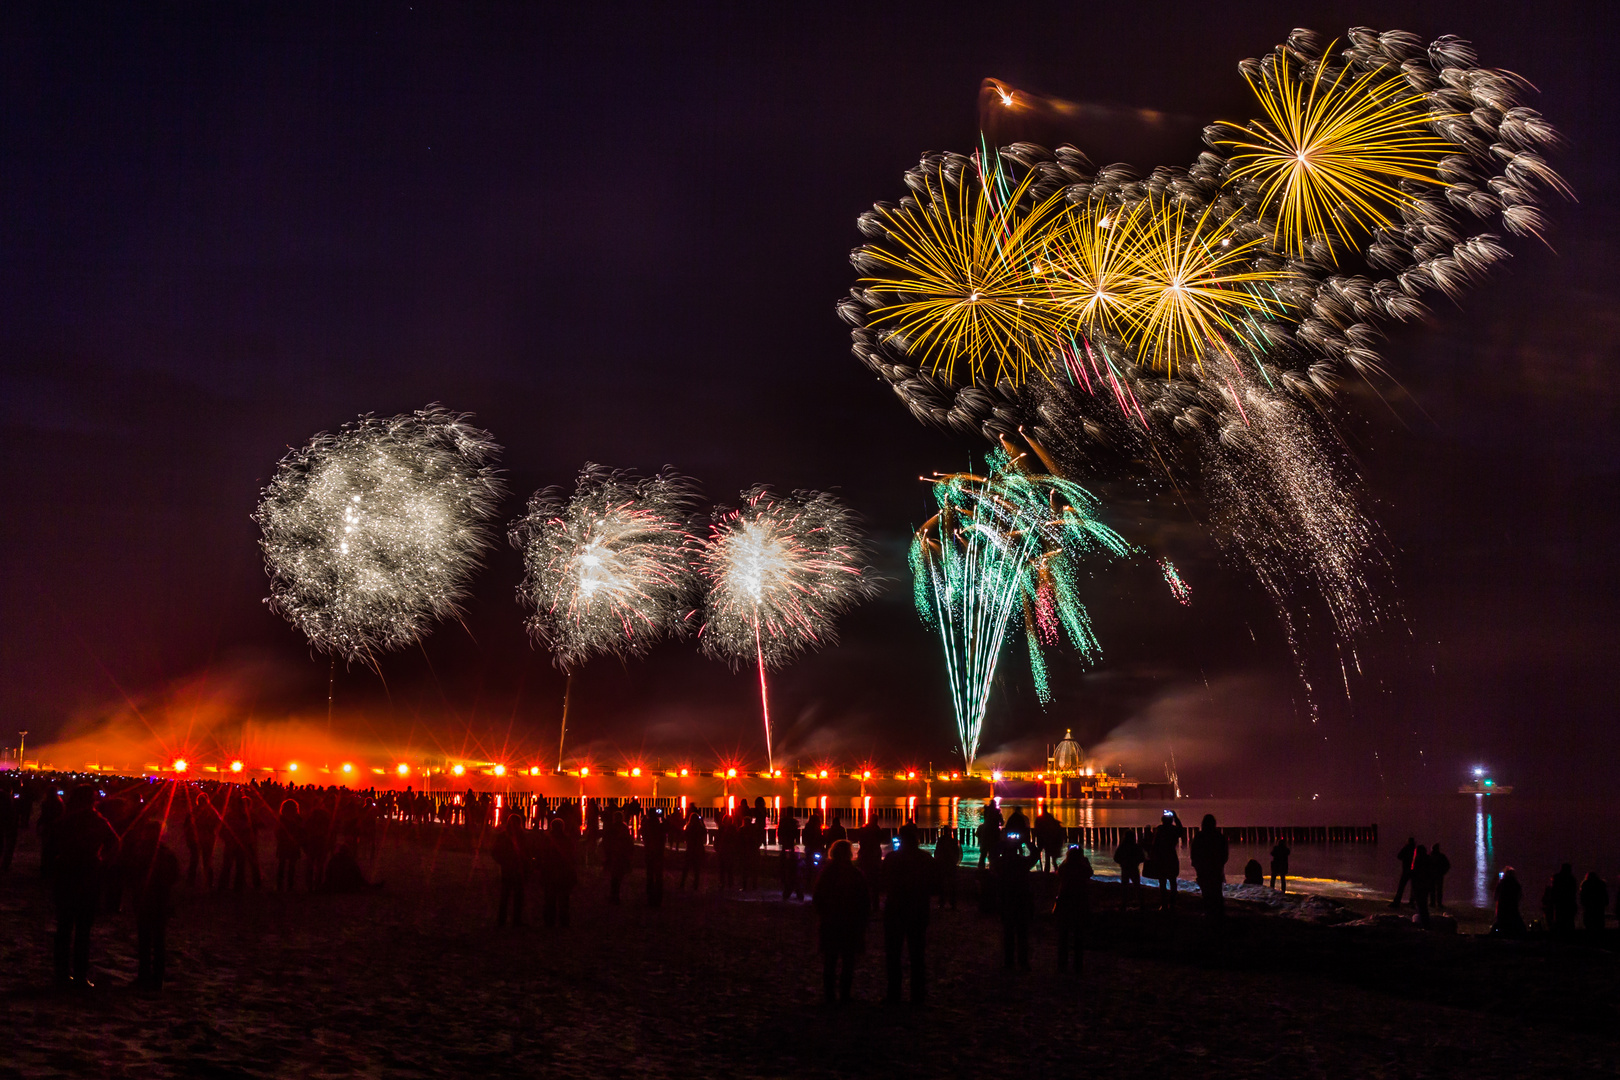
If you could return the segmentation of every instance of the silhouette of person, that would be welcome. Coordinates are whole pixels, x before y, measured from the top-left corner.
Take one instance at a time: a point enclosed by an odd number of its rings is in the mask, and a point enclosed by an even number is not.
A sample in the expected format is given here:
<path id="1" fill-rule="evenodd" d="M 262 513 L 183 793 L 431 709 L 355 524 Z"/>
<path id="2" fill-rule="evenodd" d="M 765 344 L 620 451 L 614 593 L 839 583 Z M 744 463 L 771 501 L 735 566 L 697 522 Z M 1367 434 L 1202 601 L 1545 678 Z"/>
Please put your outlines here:
<path id="1" fill-rule="evenodd" d="M 620 890 L 623 879 L 629 873 L 633 857 L 634 843 L 621 811 L 613 810 L 610 815 L 602 840 L 604 866 L 609 878 L 609 901 L 613 904 L 620 904 Z"/>
<path id="2" fill-rule="evenodd" d="M 1121 840 L 1113 855 L 1113 859 L 1119 868 L 1119 877 L 1122 890 L 1121 905 L 1133 901 L 1140 907 L 1144 903 L 1141 888 L 1141 868 L 1146 859 L 1146 853 L 1138 840 L 1135 829 L 1123 829 Z"/>
<path id="3" fill-rule="evenodd" d="M 1271 852 L 1271 888 L 1286 893 L 1286 884 L 1289 871 L 1289 858 L 1291 854 L 1291 850 L 1285 841 L 1279 840 Z"/>
<path id="4" fill-rule="evenodd" d="M 137 972 L 136 985 L 155 990 L 161 990 L 165 978 L 166 958 L 166 926 L 172 914 L 172 891 L 180 876 L 179 859 L 164 842 L 164 824 L 161 819 L 150 819 L 136 826 L 131 847 L 136 855 L 130 866 L 130 880 L 137 927 Z"/>
<path id="5" fill-rule="evenodd" d="M 1161 823 L 1153 830 L 1149 859 L 1150 873 L 1158 882 L 1160 910 L 1171 911 L 1179 890 L 1179 846 L 1186 838 L 1186 830 L 1175 811 L 1167 810 L 1161 814 Z"/>
<path id="6" fill-rule="evenodd" d="M 1429 853 L 1430 873 L 1433 884 L 1431 904 L 1435 909 L 1444 910 L 1443 894 L 1445 877 L 1451 868 L 1451 863 L 1448 857 L 1442 852 L 1439 843 L 1431 845 Z"/>
<path id="7" fill-rule="evenodd" d="M 1048 808 L 1044 807 L 1033 822 L 1033 834 L 1041 855 L 1041 868 L 1045 871 L 1055 871 L 1060 857 L 1064 854 L 1065 839 L 1063 826 Z"/>
<path id="8" fill-rule="evenodd" d="M 1609 899 L 1609 891 L 1605 883 L 1595 870 L 1591 870 L 1582 881 L 1579 896 L 1583 924 L 1586 930 L 1593 936 L 1601 935 L 1604 928 L 1605 914 Z"/>
<path id="9" fill-rule="evenodd" d="M 59 846 L 59 827 L 65 812 L 65 804 L 61 791 L 49 790 L 41 803 L 39 819 L 36 827 L 40 842 L 40 870 L 43 877 L 51 873 Z"/>
<path id="10" fill-rule="evenodd" d="M 1036 861 L 1034 854 L 1025 854 L 1025 840 L 1010 828 L 990 869 L 997 887 L 997 902 L 1002 924 L 1005 968 L 1011 971 L 1015 965 L 1026 972 L 1030 968 L 1029 935 L 1034 913 L 1034 893 L 1030 872 Z"/>
<path id="11" fill-rule="evenodd" d="M 846 828 L 842 823 L 840 810 L 832 810 L 830 814 L 830 822 L 823 831 L 823 841 L 829 851 L 832 845 L 841 840 L 849 839 Z"/>
<path id="12" fill-rule="evenodd" d="M 826 842 L 824 837 L 823 818 L 819 808 L 812 808 L 804 828 L 802 837 L 805 849 L 806 874 L 817 873 L 826 850 Z"/>
<path id="13" fill-rule="evenodd" d="M 786 808 L 780 815 L 777 829 L 779 852 L 778 867 L 783 901 L 787 901 L 793 894 L 802 902 L 804 896 L 803 877 L 800 872 L 797 846 L 800 839 L 800 828 L 792 808 Z"/>
<path id="14" fill-rule="evenodd" d="M 491 854 L 500 869 L 500 895 L 497 917 L 497 928 L 506 925 L 510 908 L 512 926 L 523 926 L 523 913 L 525 886 L 530 860 L 530 850 L 524 816 L 518 813 L 508 813 L 505 818 L 492 846 Z"/>
<path id="15" fill-rule="evenodd" d="M 1264 886 L 1265 882 L 1264 868 L 1257 858 L 1252 858 L 1245 863 L 1244 876 L 1244 886 Z"/>
<path id="16" fill-rule="evenodd" d="M 53 895 L 56 910 L 55 975 L 58 983 L 88 990 L 90 935 L 98 910 L 104 866 L 118 855 L 119 841 L 116 831 L 95 806 L 96 791 L 89 785 L 74 787 L 53 827 L 58 846 L 53 863 L 54 876 Z"/>
<path id="17" fill-rule="evenodd" d="M 1526 928 L 1521 909 L 1523 888 L 1516 875 L 1514 868 L 1508 866 L 1502 872 L 1495 890 L 1495 914 L 1491 931 L 1505 936 L 1516 937 L 1524 935 Z"/>
<path id="18" fill-rule="evenodd" d="M 543 922 L 546 927 L 560 926 L 567 929 L 570 919 L 570 894 L 577 880 L 576 847 L 569 835 L 571 828 L 564 820 L 553 820 L 548 827 L 544 843 L 538 845 L 538 859 L 543 897 Z"/>
<path id="19" fill-rule="evenodd" d="M 332 842 L 333 822 L 332 816 L 322 800 L 317 797 L 304 822 L 303 837 L 306 872 L 306 889 L 313 891 L 323 884 Z M 463 810 L 468 809 L 464 803 Z"/>
<path id="20" fill-rule="evenodd" d="M 825 1000 L 830 1005 L 837 1001 L 846 1003 L 850 1001 L 855 963 L 864 949 L 866 927 L 870 916 L 869 890 L 864 877 L 853 862 L 853 852 L 848 840 L 840 839 L 831 845 L 827 862 L 817 879 L 812 895 L 812 902 L 819 919 L 819 943 L 823 959 L 823 981 Z"/>
<path id="21" fill-rule="evenodd" d="M 1079 974 L 1083 968 L 1084 933 L 1090 910 L 1090 890 L 1093 877 L 1093 868 L 1079 845 L 1071 845 L 1056 873 L 1058 890 L 1053 909 L 1054 918 L 1058 928 L 1058 971 L 1067 971 L 1071 947 L 1073 951 L 1075 973 Z"/>
<path id="22" fill-rule="evenodd" d="M 886 963 L 888 983 L 887 1001 L 900 1001 L 902 978 L 902 950 L 910 953 L 911 1003 L 922 1004 L 926 997 L 926 933 L 935 876 L 933 858 L 920 847 L 918 827 L 909 823 L 901 827 L 892 850 L 881 864 L 887 888 L 883 911 Z"/>
<path id="23" fill-rule="evenodd" d="M 1419 845 L 1415 848 L 1410 875 L 1410 882 L 1412 886 L 1412 901 L 1417 910 L 1418 924 L 1424 929 L 1428 929 L 1430 925 L 1429 902 L 1433 892 L 1432 864 L 1426 846 Z"/>
<path id="24" fill-rule="evenodd" d="M 1206 916 L 1218 918 L 1224 915 L 1224 868 L 1229 859 L 1229 843 L 1219 830 L 1214 814 L 1205 814 L 1199 832 L 1193 837 L 1190 855 Z"/>
<path id="25" fill-rule="evenodd" d="M 883 886 L 882 863 L 882 829 L 869 819 L 866 824 L 857 828 L 852 839 L 858 843 L 857 865 L 867 880 L 874 912 L 878 910 L 881 890 Z"/>
<path id="26" fill-rule="evenodd" d="M 661 907 L 664 885 L 664 868 L 667 827 L 662 810 L 655 808 L 644 818 L 641 830 L 645 869 L 645 887 L 647 906 L 654 908 Z"/>
<path id="27" fill-rule="evenodd" d="M 1003 821 L 1000 809 L 992 800 L 986 800 L 981 822 L 974 832 L 978 847 L 978 868 L 982 870 L 999 851 L 1002 834 L 1001 826 Z"/>
<path id="28" fill-rule="evenodd" d="M 275 891 L 292 891 L 296 882 L 296 865 L 303 846 L 303 826 L 298 803 L 292 799 L 286 799 L 281 803 L 276 830 L 276 849 L 277 861 L 275 881 Z"/>
<path id="29" fill-rule="evenodd" d="M 701 816 L 698 808 L 695 804 L 690 806 L 683 830 L 685 853 L 679 885 L 681 889 L 685 890 L 688 873 L 692 877 L 694 891 L 701 891 L 701 877 L 708 838 L 708 830 Z"/>
<path id="30" fill-rule="evenodd" d="M 740 865 L 742 889 L 746 891 L 757 886 L 759 853 L 765 842 L 767 820 L 762 798 L 754 810 L 748 815 L 737 832 L 738 857 Z"/>
<path id="31" fill-rule="evenodd" d="M 1400 849 L 1396 856 L 1401 868 L 1397 890 L 1389 906 L 1397 908 L 1401 906 L 1404 893 L 1411 880 L 1411 871 L 1413 858 L 1417 847 L 1415 836 L 1409 838 L 1405 845 Z"/>
<path id="32" fill-rule="evenodd" d="M 262 886 L 257 855 L 257 831 L 244 794 L 231 799 L 222 824 L 225 842 L 225 852 L 217 888 L 223 890 L 230 883 L 236 892 L 242 892 L 250 871 L 255 890 Z"/>
<path id="33" fill-rule="evenodd" d="M 219 832 L 222 826 L 222 819 L 213 799 L 205 793 L 200 795 L 191 803 L 191 819 L 194 826 L 197 843 L 197 862 L 202 868 L 205 888 L 214 888 L 213 857 Z M 195 865 L 188 865 L 188 884 L 196 884 Z"/>
<path id="34" fill-rule="evenodd" d="M 958 868 L 962 857 L 962 848 L 954 827 L 945 826 L 940 828 L 934 851 L 934 857 L 941 908 L 949 906 L 952 910 L 956 909 Z"/>
<path id="35" fill-rule="evenodd" d="M 1574 933 L 1578 903 L 1578 884 L 1570 863 L 1565 862 L 1552 879 L 1552 921 L 1550 925 L 1554 932 L 1562 936 Z"/>

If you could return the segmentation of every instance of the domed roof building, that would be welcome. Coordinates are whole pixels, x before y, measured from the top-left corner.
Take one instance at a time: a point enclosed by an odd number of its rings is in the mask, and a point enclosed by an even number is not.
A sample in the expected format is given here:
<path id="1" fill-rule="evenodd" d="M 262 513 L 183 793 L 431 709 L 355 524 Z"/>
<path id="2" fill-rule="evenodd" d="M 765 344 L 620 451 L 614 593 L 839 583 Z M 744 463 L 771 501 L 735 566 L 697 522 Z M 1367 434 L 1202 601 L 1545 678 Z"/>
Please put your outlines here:
<path id="1" fill-rule="evenodd" d="M 1054 747 L 1052 763 L 1053 770 L 1060 776 L 1077 776 L 1082 772 L 1084 757 L 1082 747 L 1072 737 L 1072 730 L 1066 729 L 1065 737 Z"/>

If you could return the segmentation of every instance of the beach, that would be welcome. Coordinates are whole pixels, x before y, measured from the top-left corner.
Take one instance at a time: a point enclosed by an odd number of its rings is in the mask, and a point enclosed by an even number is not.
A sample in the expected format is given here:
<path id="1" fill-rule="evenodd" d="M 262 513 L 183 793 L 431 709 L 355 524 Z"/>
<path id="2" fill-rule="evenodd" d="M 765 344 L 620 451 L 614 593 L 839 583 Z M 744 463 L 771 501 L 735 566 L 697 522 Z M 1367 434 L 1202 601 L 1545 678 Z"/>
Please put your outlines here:
<path id="1" fill-rule="evenodd" d="M 1620 1060 L 1613 1034 L 1620 992 L 1613 946 L 1502 941 L 1468 934 L 1420 933 L 1398 918 L 1342 926 L 1269 913 L 1264 906 L 1233 898 L 1223 927 L 1211 928 L 1187 890 L 1175 914 L 1119 910 L 1120 887 L 1098 881 L 1083 976 L 1056 973 L 1054 928 L 1038 920 L 1031 973 L 1002 970 L 999 921 L 976 910 L 971 872 L 964 868 L 959 909 L 934 913 L 929 938 L 930 1003 L 921 1007 L 883 1005 L 881 927 L 873 923 L 850 1006 L 823 1007 L 812 909 L 769 889 L 718 895 L 709 876 L 700 895 L 670 887 L 661 910 L 645 907 L 640 868 L 627 879 L 624 904 L 610 905 L 599 869 L 583 871 L 569 929 L 539 927 L 537 890 L 530 888 L 528 926 L 496 929 L 497 869 L 461 829 L 388 827 L 371 870 L 384 888 L 360 895 L 189 890 L 183 883 L 170 935 L 169 985 L 158 995 L 134 989 L 134 923 L 127 912 L 97 922 L 90 993 L 64 993 L 50 988 L 49 900 L 29 833 L 0 889 L 5 930 L 0 968 L 11 1042 L 0 1076 L 622 1076 L 1074 1075 L 1096 1069 L 1171 1070 L 1180 1075 L 1377 1077 L 1612 1076 Z M 1378 914 L 1328 903 L 1329 922 Z"/>

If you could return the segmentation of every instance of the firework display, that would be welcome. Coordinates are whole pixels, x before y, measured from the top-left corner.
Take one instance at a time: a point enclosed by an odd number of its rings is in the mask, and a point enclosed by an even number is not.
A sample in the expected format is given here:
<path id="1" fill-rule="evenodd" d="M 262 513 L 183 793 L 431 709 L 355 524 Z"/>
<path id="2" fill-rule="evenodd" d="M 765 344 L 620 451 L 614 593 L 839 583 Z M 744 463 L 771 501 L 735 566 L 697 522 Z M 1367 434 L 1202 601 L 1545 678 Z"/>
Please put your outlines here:
<path id="1" fill-rule="evenodd" d="M 531 497 L 526 515 L 511 527 L 509 541 L 522 552 L 525 574 L 518 596 L 531 612 L 526 625 L 536 642 L 552 653 L 557 665 L 567 671 L 598 655 L 641 656 L 659 637 L 677 631 L 694 583 L 686 552 L 688 520 L 696 500 L 695 483 L 668 470 L 649 479 L 587 463 L 571 495 L 560 488 L 547 488 Z"/>
<path id="2" fill-rule="evenodd" d="M 1540 114 L 1520 103 L 1523 79 L 1479 66 L 1466 42 L 1355 28 L 1339 43 L 1297 30 L 1268 56 L 1240 64 L 1264 117 L 1208 127 L 1207 150 L 1188 168 L 1156 168 L 1144 179 L 1122 164 L 1097 168 L 1076 148 L 1048 151 L 1028 143 L 928 155 L 904 177 L 910 193 L 897 204 L 880 203 L 858 220 L 867 242 L 851 255 L 861 278 L 838 308 L 853 328 L 853 351 L 923 421 L 995 438 L 1026 432 L 1047 445 L 1065 475 L 1131 479 L 1202 496 L 1216 542 L 1254 571 L 1294 631 L 1288 606 L 1319 598 L 1342 645 L 1378 613 L 1367 582 L 1383 563 L 1377 530 L 1361 509 L 1354 467 L 1334 447 L 1335 391 L 1345 377 L 1377 375 L 1382 323 L 1414 319 L 1431 291 L 1453 298 L 1508 254 L 1498 232 L 1540 236 L 1547 196 L 1570 194 L 1543 154 L 1559 137 Z"/>
<path id="3" fill-rule="evenodd" d="M 1126 556 L 1131 546 L 1094 516 L 1099 502 L 1083 488 L 1058 476 L 1031 470 L 1028 455 L 1006 443 L 987 454 L 985 474 L 961 473 L 937 476 L 932 485 L 939 512 L 916 532 L 910 555 L 916 606 L 924 621 L 941 635 L 962 753 L 968 770 L 972 770 L 985 720 L 990 690 L 1007 637 L 1018 629 L 1020 613 L 1037 691 L 1043 703 L 1051 698 L 1043 650 L 1064 638 L 1088 660 L 1101 651 L 1080 595 L 1080 569 L 1090 558 Z"/>
<path id="4" fill-rule="evenodd" d="M 669 470 L 646 479 L 586 463 L 571 495 L 559 488 L 544 489 L 532 496 L 525 516 L 512 526 L 508 539 L 523 554 L 525 573 L 517 595 L 531 611 L 526 625 L 535 641 L 552 653 L 554 662 L 568 674 L 559 735 L 559 766 L 562 762 L 574 668 L 596 655 L 641 656 L 660 636 L 680 632 L 695 582 L 687 555 L 688 519 L 696 499 L 696 483 Z"/>
<path id="5" fill-rule="evenodd" d="M 490 520 L 504 488 L 493 465 L 500 450 L 489 433 L 471 425 L 468 415 L 433 408 L 385 419 L 364 416 L 335 433 L 322 433 L 282 459 L 254 514 L 271 583 L 268 605 L 304 633 L 315 649 L 350 662 L 375 663 L 376 654 L 416 642 L 438 621 L 457 614 L 467 581 L 491 544 Z"/>
<path id="6" fill-rule="evenodd" d="M 696 564 L 706 586 L 699 639 L 704 653 L 737 667 L 752 661 L 759 673 L 768 765 L 774 768 L 766 675 L 802 651 L 836 642 L 836 618 L 876 592 L 877 583 L 867 566 L 866 544 L 852 512 L 829 493 L 801 491 L 781 497 L 762 485 L 743 492 L 740 508 L 717 511 L 708 534 L 695 543 Z"/>

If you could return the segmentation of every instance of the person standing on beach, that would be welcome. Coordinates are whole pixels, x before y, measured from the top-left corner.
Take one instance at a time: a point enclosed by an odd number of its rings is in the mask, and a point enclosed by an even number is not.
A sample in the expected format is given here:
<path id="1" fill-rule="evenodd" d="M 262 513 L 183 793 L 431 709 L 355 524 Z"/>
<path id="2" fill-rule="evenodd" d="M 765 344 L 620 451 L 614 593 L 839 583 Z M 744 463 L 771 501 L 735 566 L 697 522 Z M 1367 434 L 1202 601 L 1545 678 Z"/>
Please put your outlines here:
<path id="1" fill-rule="evenodd" d="M 641 831 L 645 868 L 645 888 L 648 907 L 657 908 L 661 906 L 664 886 L 664 867 L 667 827 L 662 810 L 654 808 L 643 820 Z"/>
<path id="2" fill-rule="evenodd" d="M 1122 891 L 1121 906 L 1133 901 L 1139 908 L 1144 904 L 1141 887 L 1141 869 L 1147 855 L 1138 840 L 1135 829 L 1127 828 L 1122 830 L 1122 838 L 1113 855 L 1113 859 L 1119 868 L 1119 878 Z"/>
<path id="3" fill-rule="evenodd" d="M 1427 848 L 1419 844 L 1414 852 L 1410 876 L 1413 903 L 1416 908 L 1419 926 L 1424 929 L 1428 929 L 1430 925 L 1429 903 L 1433 892 L 1432 864 Z"/>
<path id="4" fill-rule="evenodd" d="M 1404 893 L 1411 880 L 1411 870 L 1413 857 L 1417 848 L 1415 837 L 1410 837 L 1405 844 L 1395 856 L 1401 867 L 1398 888 L 1389 906 L 1396 908 L 1401 906 Z"/>
<path id="5" fill-rule="evenodd" d="M 53 790 L 48 792 L 42 802 L 37 827 L 40 845 L 40 871 L 42 876 L 48 876 L 52 871 L 59 846 L 60 824 L 67 810 L 61 792 Z"/>
<path id="6" fill-rule="evenodd" d="M 692 877 L 694 891 L 701 891 L 701 877 L 708 838 L 708 831 L 696 804 L 690 806 L 683 830 L 684 846 L 684 858 L 679 885 L 681 889 L 685 890 L 688 874 Z"/>
<path id="7" fill-rule="evenodd" d="M 953 826 L 945 826 L 940 828 L 933 855 L 937 878 L 941 910 L 948 905 L 953 911 L 956 907 L 958 867 L 961 861 L 962 849 Z"/>
<path id="8" fill-rule="evenodd" d="M 1034 911 L 1033 883 L 1030 872 L 1036 861 L 1034 854 L 1025 854 L 1024 841 L 1009 830 L 990 870 L 997 886 L 997 897 L 1003 932 L 1004 966 L 1009 971 L 1016 967 L 1025 971 L 1030 970 L 1029 937 Z"/>
<path id="9" fill-rule="evenodd" d="M 1601 936 L 1604 926 L 1605 914 L 1609 899 L 1609 891 L 1605 883 L 1595 870 L 1591 870 L 1582 881 L 1579 895 L 1583 924 L 1589 935 L 1596 937 Z"/>
<path id="10" fill-rule="evenodd" d="M 1214 814 L 1205 814 L 1202 820 L 1200 831 L 1193 838 L 1190 853 L 1205 912 L 1208 917 L 1218 918 L 1224 915 L 1224 869 L 1229 859 L 1229 842 L 1219 830 Z"/>
<path id="11" fill-rule="evenodd" d="M 1523 888 L 1517 877 L 1513 867 L 1508 867 L 1503 870 L 1498 882 L 1495 895 L 1495 916 L 1490 932 L 1512 937 L 1524 936 L 1526 929 L 1521 910 Z"/>
<path id="12" fill-rule="evenodd" d="M 1158 881 L 1160 910 L 1165 911 L 1172 910 L 1179 891 L 1179 847 L 1186 837 L 1186 829 L 1173 810 L 1165 810 L 1162 814 L 1160 824 L 1153 830 L 1149 862 L 1149 872 Z"/>
<path id="13" fill-rule="evenodd" d="M 1430 849 L 1430 871 L 1433 884 L 1431 906 L 1437 910 L 1444 910 L 1445 906 L 1443 900 L 1444 880 L 1451 867 L 1450 859 L 1441 851 L 1439 844 L 1435 842 Z"/>
<path id="14" fill-rule="evenodd" d="M 851 998 L 854 965 L 864 948 L 866 926 L 870 916 L 869 890 L 864 877 L 853 863 L 853 851 L 848 841 L 841 839 L 832 844 L 827 864 L 820 873 L 811 898 L 819 919 L 819 942 L 823 960 L 823 984 L 826 1004 L 848 1003 Z"/>
<path id="15" fill-rule="evenodd" d="M 277 863 L 274 890 L 292 892 L 296 884 L 296 866 L 303 844 L 303 828 L 298 803 L 292 799 L 285 799 L 280 806 L 276 830 L 276 847 Z"/>
<path id="16" fill-rule="evenodd" d="M 1560 936 L 1568 936 L 1574 933 L 1578 903 L 1578 885 L 1570 863 L 1565 862 L 1552 879 L 1551 894 L 1552 919 L 1549 927 Z"/>
<path id="17" fill-rule="evenodd" d="M 1278 843 L 1274 846 L 1271 852 L 1271 888 L 1286 894 L 1286 883 L 1289 872 L 1289 858 L 1292 851 L 1284 840 L 1279 839 Z"/>
<path id="18" fill-rule="evenodd" d="M 1059 859 L 1064 853 L 1064 828 L 1048 807 L 1044 807 L 1033 822 L 1033 834 L 1041 856 L 1041 870 L 1050 872 L 1057 869 Z"/>
<path id="19" fill-rule="evenodd" d="M 805 873 L 810 876 L 816 873 L 826 849 L 824 837 L 823 818 L 820 809 L 813 806 L 803 830 L 803 841 L 805 849 Z"/>
<path id="20" fill-rule="evenodd" d="M 609 878 L 609 901 L 613 904 L 620 904 L 620 893 L 622 881 L 631 868 L 634 846 L 630 831 L 621 811 L 613 810 L 602 838 L 602 845 L 604 866 Z"/>
<path id="21" fill-rule="evenodd" d="M 909 822 L 899 830 L 893 849 L 881 864 L 886 887 L 883 911 L 886 963 L 888 983 L 887 1001 L 898 1004 L 901 996 L 902 970 L 902 948 L 910 955 L 911 1003 L 918 1006 L 925 1001 L 926 966 L 925 961 L 926 933 L 935 875 L 932 857 L 920 847 L 918 828 Z"/>
<path id="22" fill-rule="evenodd" d="M 55 854 L 53 896 L 56 912 L 56 935 L 54 945 L 55 976 L 58 985 L 70 985 L 82 990 L 92 987 L 88 980 L 90 936 L 103 886 L 103 867 L 117 855 L 120 841 L 115 831 L 95 806 L 96 791 L 89 785 L 81 785 L 72 791 L 55 826 L 58 848 Z"/>
<path id="23" fill-rule="evenodd" d="M 225 853 L 217 888 L 222 892 L 229 882 L 237 893 L 242 892 L 250 870 L 254 889 L 258 890 L 262 884 L 257 854 L 257 835 L 255 822 L 248 808 L 246 795 L 239 795 L 231 801 L 225 814 L 222 826 L 225 836 Z"/>
<path id="24" fill-rule="evenodd" d="M 757 887 L 760 853 L 765 843 L 767 820 L 762 800 L 752 813 L 746 815 L 738 831 L 738 838 L 741 886 L 745 892 Z"/>
<path id="25" fill-rule="evenodd" d="M 790 806 L 781 812 L 777 828 L 779 852 L 779 874 L 783 902 L 787 901 L 791 894 L 796 894 L 799 901 L 804 900 L 803 881 L 799 868 L 799 858 L 797 847 L 800 837 L 800 828 L 793 810 Z"/>
<path id="26" fill-rule="evenodd" d="M 830 813 L 830 821 L 823 833 L 823 840 L 828 850 L 837 842 L 849 839 L 846 829 L 841 820 L 841 812 L 833 809 Z"/>
<path id="27" fill-rule="evenodd" d="M 160 819 L 137 827 L 130 884 L 137 925 L 137 972 L 136 985 L 154 990 L 162 990 L 166 965 L 166 928 L 172 913 L 172 891 L 180 876 L 179 859 L 163 841 L 165 827 Z"/>
<path id="28" fill-rule="evenodd" d="M 572 828 L 563 820 L 553 820 L 550 824 L 544 842 L 538 845 L 538 858 L 543 896 L 543 923 L 548 928 L 556 926 L 567 928 L 570 922 L 570 895 L 577 880 L 576 845 L 569 835 Z"/>
<path id="29" fill-rule="evenodd" d="M 864 825 L 856 828 L 853 838 L 858 844 L 857 865 L 867 880 L 874 912 L 878 910 L 881 891 L 884 885 L 883 872 L 882 830 L 870 818 Z"/>
<path id="30" fill-rule="evenodd" d="M 525 883 L 529 868 L 530 854 L 524 816 L 519 813 L 507 813 L 490 853 L 500 869 L 500 895 L 497 917 L 497 927 L 505 927 L 510 907 L 512 924 L 516 928 L 523 926 L 523 914 Z"/>
<path id="31" fill-rule="evenodd" d="M 1054 918 L 1058 928 L 1058 972 L 1067 971 L 1071 946 L 1073 951 L 1075 974 L 1081 974 L 1083 967 L 1084 933 L 1090 910 L 1090 890 L 1093 877 L 1093 868 L 1079 845 L 1071 845 L 1057 871 L 1058 890 L 1053 909 Z"/>

